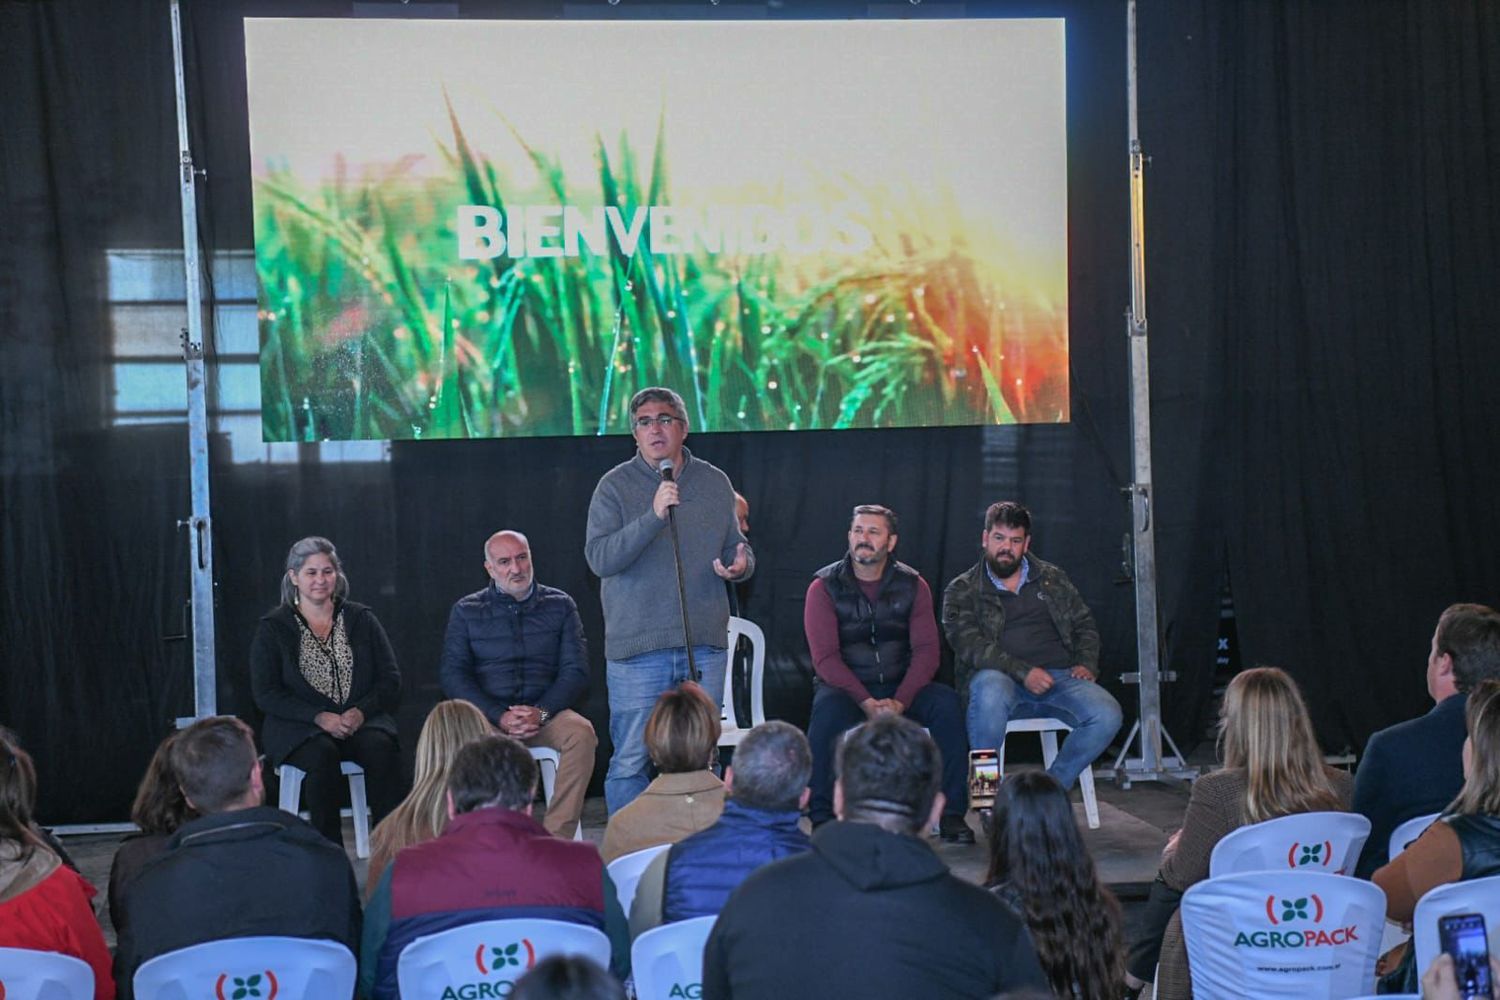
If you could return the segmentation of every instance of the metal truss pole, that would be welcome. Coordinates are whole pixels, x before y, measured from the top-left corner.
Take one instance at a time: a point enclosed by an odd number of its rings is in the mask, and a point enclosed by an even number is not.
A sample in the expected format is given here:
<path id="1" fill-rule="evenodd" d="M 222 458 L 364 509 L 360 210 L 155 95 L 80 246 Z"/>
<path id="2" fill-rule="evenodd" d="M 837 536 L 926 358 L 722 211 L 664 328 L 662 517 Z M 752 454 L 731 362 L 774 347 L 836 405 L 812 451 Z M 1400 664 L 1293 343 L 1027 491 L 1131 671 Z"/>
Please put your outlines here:
<path id="1" fill-rule="evenodd" d="M 1137 636 L 1138 671 L 1122 678 L 1138 685 L 1140 715 L 1115 763 L 1116 780 L 1127 789 L 1133 780 L 1166 781 L 1195 778 L 1199 770 L 1188 767 L 1161 721 L 1161 682 L 1175 680 L 1173 673 L 1161 671 L 1157 603 L 1151 457 L 1149 362 L 1145 290 L 1144 235 L 1144 169 L 1146 161 L 1139 138 L 1136 42 L 1136 0 L 1127 0 L 1127 84 L 1129 159 L 1131 301 L 1126 323 L 1130 357 L 1133 480 L 1128 489 L 1131 504 L 1133 569 Z M 1140 757 L 1128 757 L 1139 738 Z M 1163 740 L 1170 746 L 1172 754 L 1163 756 Z"/>
<path id="2" fill-rule="evenodd" d="M 213 573 L 208 473 L 206 383 L 203 343 L 195 179 L 197 174 L 193 167 L 188 138 L 179 0 L 170 1 L 179 150 L 187 320 L 187 327 L 181 331 L 188 392 L 188 419 L 192 517 L 177 522 L 178 528 L 188 527 L 191 535 L 191 626 L 194 674 L 194 716 L 176 718 L 178 728 L 191 724 L 195 719 L 216 714 L 216 683 Z M 124 833 L 137 828 L 131 821 L 60 825 L 51 829 L 58 836 Z"/>
<path id="3" fill-rule="evenodd" d="M 178 526 L 189 528 L 191 559 L 191 625 L 194 689 L 194 719 L 216 714 L 216 686 L 214 586 L 210 505 L 207 411 L 199 247 L 196 201 L 196 180 L 200 172 L 195 170 L 190 147 L 186 103 L 180 7 L 179 0 L 170 0 L 179 155 L 180 183 L 187 317 L 187 326 L 182 333 L 188 400 L 188 431 L 192 513 L 190 519 L 178 521 Z M 179 725 L 193 721 L 179 718 Z"/>

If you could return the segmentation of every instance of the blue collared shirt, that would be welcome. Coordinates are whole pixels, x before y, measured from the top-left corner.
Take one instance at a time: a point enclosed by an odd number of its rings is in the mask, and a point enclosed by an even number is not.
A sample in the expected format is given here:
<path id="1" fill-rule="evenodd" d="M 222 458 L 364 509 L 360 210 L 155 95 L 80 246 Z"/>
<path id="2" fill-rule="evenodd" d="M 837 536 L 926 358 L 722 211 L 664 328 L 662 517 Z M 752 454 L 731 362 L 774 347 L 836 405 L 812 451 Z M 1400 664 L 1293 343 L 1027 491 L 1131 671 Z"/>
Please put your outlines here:
<path id="1" fill-rule="evenodd" d="M 985 567 L 989 580 L 997 589 L 1007 593 L 1019 593 L 1029 580 L 1029 561 L 1024 555 L 1021 561 L 1020 578 L 1018 585 L 1014 591 L 1009 590 L 995 574 L 988 561 L 985 561 Z"/>

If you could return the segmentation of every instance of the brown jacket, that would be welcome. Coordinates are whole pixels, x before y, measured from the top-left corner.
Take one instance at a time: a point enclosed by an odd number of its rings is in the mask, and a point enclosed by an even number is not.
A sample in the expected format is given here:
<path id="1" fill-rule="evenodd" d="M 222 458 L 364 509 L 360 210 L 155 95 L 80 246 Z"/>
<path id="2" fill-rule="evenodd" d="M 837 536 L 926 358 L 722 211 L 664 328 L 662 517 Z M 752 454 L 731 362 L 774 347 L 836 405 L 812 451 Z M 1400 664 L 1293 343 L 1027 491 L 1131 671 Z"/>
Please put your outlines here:
<path id="1" fill-rule="evenodd" d="M 1216 771 L 1195 781 L 1175 850 L 1163 860 L 1161 876 L 1168 886 L 1180 892 L 1207 878 L 1213 848 L 1223 837 L 1248 823 L 1243 811 L 1248 788 L 1245 770 L 1236 768 Z M 1187 1000 L 1192 997 L 1186 949 L 1179 912 L 1172 916 L 1163 938 L 1156 984 L 1158 1000 Z M 1328 775 L 1344 810 L 1352 800 L 1353 779 L 1348 773 L 1329 768 Z"/>
<path id="2" fill-rule="evenodd" d="M 725 789 L 719 778 L 708 770 L 660 775 L 632 802 L 609 818 L 601 848 L 602 859 L 607 864 L 620 857 L 652 846 L 674 843 L 713 824 L 723 811 Z"/>

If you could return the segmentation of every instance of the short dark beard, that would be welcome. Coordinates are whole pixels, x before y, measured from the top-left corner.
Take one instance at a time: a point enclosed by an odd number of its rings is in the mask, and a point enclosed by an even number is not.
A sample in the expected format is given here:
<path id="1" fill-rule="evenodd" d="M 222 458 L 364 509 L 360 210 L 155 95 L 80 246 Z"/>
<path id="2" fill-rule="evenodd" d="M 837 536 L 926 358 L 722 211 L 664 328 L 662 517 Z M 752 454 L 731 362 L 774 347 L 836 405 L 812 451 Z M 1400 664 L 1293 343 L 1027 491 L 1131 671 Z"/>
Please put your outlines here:
<path id="1" fill-rule="evenodd" d="M 987 565 L 992 573 L 997 577 L 1001 579 L 1005 579 L 1017 572 L 1021 564 L 1021 560 L 1025 557 L 1019 557 L 1007 568 L 997 560 L 986 554 L 985 559 Z"/>

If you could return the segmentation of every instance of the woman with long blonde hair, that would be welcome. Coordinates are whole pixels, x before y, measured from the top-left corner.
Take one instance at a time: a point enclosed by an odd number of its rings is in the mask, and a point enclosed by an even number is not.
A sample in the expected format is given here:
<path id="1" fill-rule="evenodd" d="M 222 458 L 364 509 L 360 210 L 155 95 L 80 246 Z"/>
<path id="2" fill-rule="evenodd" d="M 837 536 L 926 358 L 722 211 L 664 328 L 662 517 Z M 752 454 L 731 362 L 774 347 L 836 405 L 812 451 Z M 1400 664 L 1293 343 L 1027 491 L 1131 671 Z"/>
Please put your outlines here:
<path id="1" fill-rule="evenodd" d="M 475 739 L 492 734 L 493 728 L 478 708 L 468 701 L 455 699 L 438 702 L 425 719 L 416 747 L 414 784 L 411 791 L 374 830 L 371 836 L 371 854 L 366 885 L 367 897 L 379 883 L 381 876 L 399 851 L 405 847 L 432 839 L 441 834 L 448 821 L 446 789 L 450 766 L 459 749 Z"/>
<path id="2" fill-rule="evenodd" d="M 1127 964 L 1127 981 L 1136 988 L 1156 974 L 1156 996 L 1165 1000 L 1187 1000 L 1192 994 L 1178 904 L 1186 889 L 1208 877 L 1211 852 L 1220 839 L 1241 826 L 1302 812 L 1347 810 L 1352 797 L 1352 776 L 1325 766 L 1305 702 L 1294 680 L 1280 668 L 1260 667 L 1238 673 L 1226 691 L 1220 716 L 1219 745 L 1224 767 L 1194 781 L 1182 828 L 1169 839 L 1148 903 L 1145 932 L 1132 947 Z"/>

